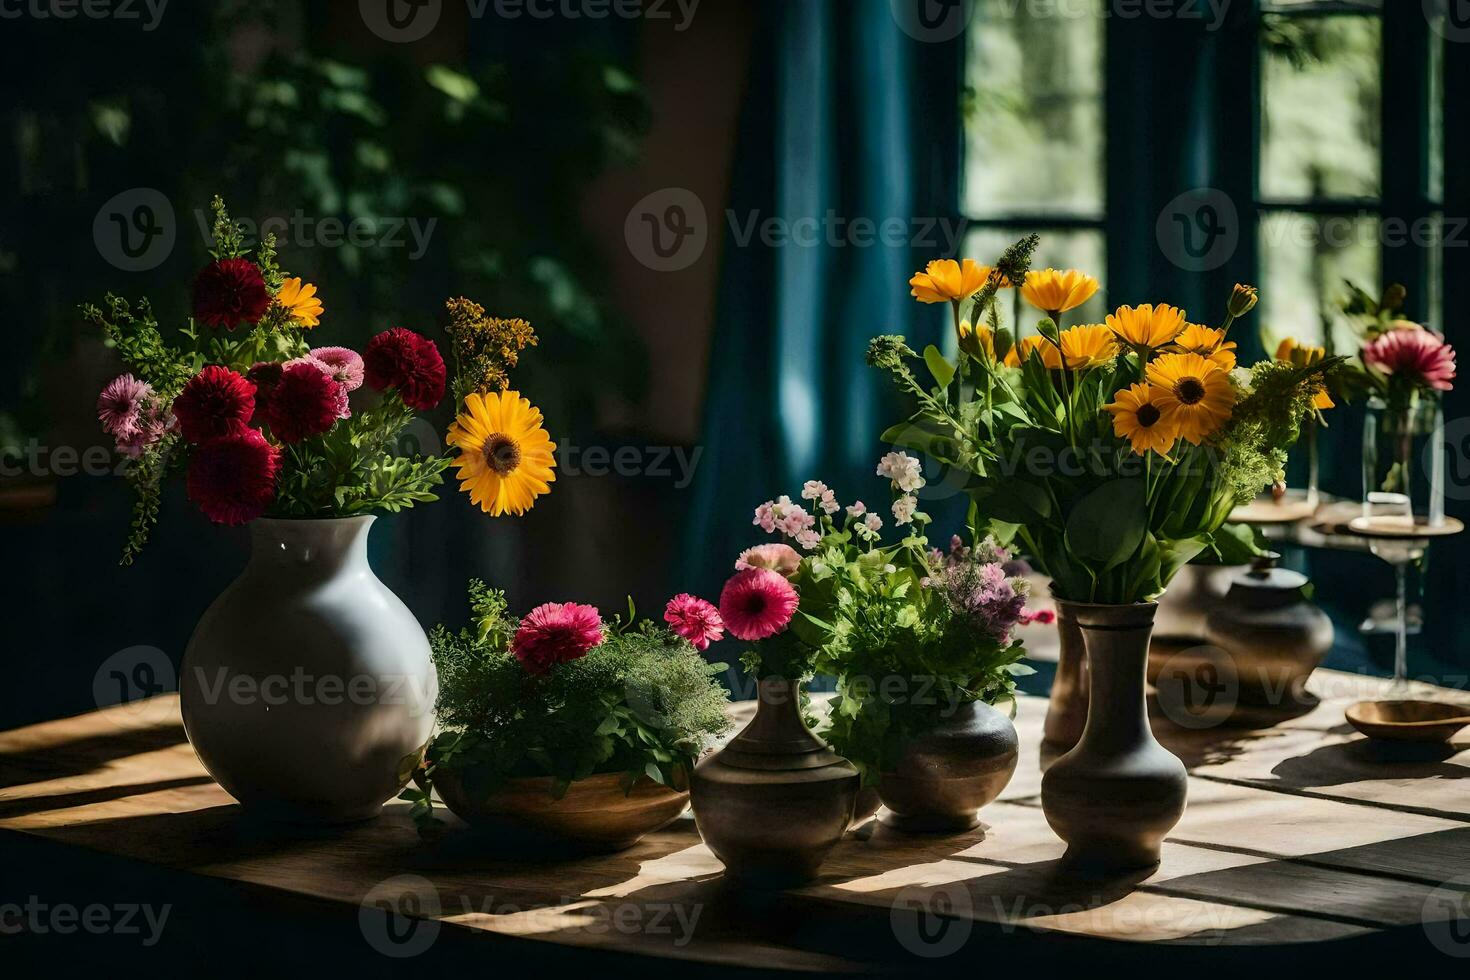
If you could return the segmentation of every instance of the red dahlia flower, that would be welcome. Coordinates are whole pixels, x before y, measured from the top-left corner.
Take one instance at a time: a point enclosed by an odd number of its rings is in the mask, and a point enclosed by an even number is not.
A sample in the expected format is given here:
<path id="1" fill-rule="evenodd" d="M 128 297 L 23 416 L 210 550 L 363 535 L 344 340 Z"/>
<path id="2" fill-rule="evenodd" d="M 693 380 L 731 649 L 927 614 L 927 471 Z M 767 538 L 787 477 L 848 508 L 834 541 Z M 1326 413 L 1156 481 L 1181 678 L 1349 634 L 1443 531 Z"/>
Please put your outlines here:
<path id="1" fill-rule="evenodd" d="M 574 603 L 547 603 L 535 608 L 522 619 L 511 643 L 511 650 L 529 674 L 542 675 L 557 664 L 581 658 L 604 640 L 600 614 L 594 606 Z"/>
<path id="2" fill-rule="evenodd" d="M 310 361 L 299 361 L 284 365 L 279 379 L 271 390 L 265 406 L 264 417 L 273 435 L 283 443 L 294 443 L 328 431 L 347 409 L 347 393 L 345 387 L 326 374 L 320 367 Z"/>
<path id="3" fill-rule="evenodd" d="M 204 268 L 198 275 L 193 285 L 193 303 L 194 315 L 197 320 L 211 327 L 233 330 L 242 323 L 254 326 L 265 314 L 272 302 L 259 268 L 247 259 L 236 258 L 219 260 Z"/>
<path id="4" fill-rule="evenodd" d="M 230 433 L 210 440 L 197 447 L 191 455 L 187 475 L 187 492 L 190 499 L 215 523 L 230 525 L 243 524 L 262 515 L 275 496 L 275 484 L 280 465 L 279 450 L 273 446 L 255 429 L 240 427 Z"/>
<path id="5" fill-rule="evenodd" d="M 238 427 L 248 424 L 254 411 L 256 386 L 244 377 L 229 368 L 210 364 L 189 380 L 174 401 L 172 409 L 184 438 L 190 443 L 200 443 L 229 433 Z"/>
<path id="6" fill-rule="evenodd" d="M 396 327 L 377 335 L 369 343 L 363 355 L 366 383 L 377 390 L 397 389 L 406 405 L 421 412 L 431 409 L 443 398 L 446 380 L 446 368 L 441 355 L 431 340 L 404 328 Z"/>

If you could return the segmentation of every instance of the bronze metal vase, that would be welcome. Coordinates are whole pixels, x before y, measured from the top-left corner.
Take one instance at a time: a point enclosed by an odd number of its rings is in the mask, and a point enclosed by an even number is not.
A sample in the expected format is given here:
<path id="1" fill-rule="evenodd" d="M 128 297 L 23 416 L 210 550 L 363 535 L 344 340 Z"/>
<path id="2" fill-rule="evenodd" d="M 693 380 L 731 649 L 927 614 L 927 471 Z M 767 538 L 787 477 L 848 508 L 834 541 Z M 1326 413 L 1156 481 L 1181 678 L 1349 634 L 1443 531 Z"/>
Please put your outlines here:
<path id="1" fill-rule="evenodd" d="M 978 810 L 995 799 L 1009 783 L 1018 761 L 1018 735 L 1009 717 L 982 702 L 968 702 L 944 711 L 932 729 L 909 743 L 894 771 L 881 773 L 877 789 L 886 810 L 879 819 L 886 825 L 908 833 L 960 833 L 971 829 L 979 823 Z"/>
<path id="2" fill-rule="evenodd" d="M 758 709 L 752 721 L 721 750 L 705 758 L 696 767 L 691 779 L 691 804 L 699 832 L 710 850 L 725 864 L 727 877 L 741 885 L 762 888 L 791 887 L 811 880 L 853 819 L 860 781 L 859 772 L 810 731 L 800 713 L 799 684 L 779 677 L 760 680 Z"/>
<path id="3" fill-rule="evenodd" d="M 1067 843 L 1066 863 L 1078 869 L 1103 874 L 1149 868 L 1159 862 L 1162 841 L 1184 813 L 1188 777 L 1183 763 L 1154 739 L 1147 715 L 1144 679 L 1156 602 L 1116 605 L 1060 602 L 1081 630 L 1086 650 L 1090 688 L 1088 718 L 1079 743 L 1047 768 L 1042 781 L 1042 806 L 1050 827 Z"/>

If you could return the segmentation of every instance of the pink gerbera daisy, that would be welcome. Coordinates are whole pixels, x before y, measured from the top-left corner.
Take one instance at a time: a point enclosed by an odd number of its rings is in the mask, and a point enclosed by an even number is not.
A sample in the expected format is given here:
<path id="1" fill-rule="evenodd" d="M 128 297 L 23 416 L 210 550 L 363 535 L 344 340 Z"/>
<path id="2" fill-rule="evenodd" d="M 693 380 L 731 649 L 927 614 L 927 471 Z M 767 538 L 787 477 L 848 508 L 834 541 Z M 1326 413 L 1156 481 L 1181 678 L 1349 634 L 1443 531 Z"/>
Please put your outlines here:
<path id="1" fill-rule="evenodd" d="M 754 568 L 763 568 L 772 570 L 788 578 L 796 573 L 801 561 L 801 555 L 793 548 L 783 543 L 768 543 L 748 548 L 739 555 L 735 564 L 736 571 Z"/>
<path id="2" fill-rule="evenodd" d="M 1412 383 L 1417 383 L 1436 390 L 1450 391 L 1456 374 L 1455 349 L 1436 334 L 1428 330 L 1394 329 L 1383 334 L 1365 346 L 1362 355 L 1365 364 L 1385 374 L 1401 376 Z"/>
<path id="3" fill-rule="evenodd" d="M 151 386 L 128 373 L 118 377 L 104 387 L 98 398 L 97 407 L 98 417 L 105 431 L 122 441 L 138 434 L 140 415 L 145 400 L 152 392 Z"/>
<path id="4" fill-rule="evenodd" d="M 535 608 L 523 618 L 511 642 L 511 651 L 529 674 L 542 675 L 558 664 L 581 658 L 605 640 L 599 611 L 591 605 L 569 603 L 547 603 Z"/>
<path id="5" fill-rule="evenodd" d="M 784 631 L 790 623 L 799 603 L 799 595 L 789 581 L 777 572 L 766 568 L 751 568 L 739 572 L 728 580 L 722 591 L 719 602 L 719 612 L 730 632 L 739 639 L 753 641 L 764 639 Z"/>
<path id="6" fill-rule="evenodd" d="M 696 649 L 703 651 L 712 643 L 723 638 L 724 624 L 719 612 L 710 602 L 686 593 L 675 597 L 668 602 L 663 618 L 674 633 L 690 642 Z"/>

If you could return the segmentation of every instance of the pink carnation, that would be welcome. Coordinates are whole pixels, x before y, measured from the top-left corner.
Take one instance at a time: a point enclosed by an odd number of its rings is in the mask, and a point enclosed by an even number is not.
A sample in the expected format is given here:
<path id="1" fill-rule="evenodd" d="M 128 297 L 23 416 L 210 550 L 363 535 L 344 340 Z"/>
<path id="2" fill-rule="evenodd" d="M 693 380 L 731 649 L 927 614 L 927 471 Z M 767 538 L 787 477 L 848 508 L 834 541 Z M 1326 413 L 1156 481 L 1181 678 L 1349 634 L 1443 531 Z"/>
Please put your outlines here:
<path id="1" fill-rule="evenodd" d="M 668 602 L 663 618 L 674 633 L 690 642 L 696 649 L 703 651 L 712 643 L 723 638 L 724 624 L 719 612 L 712 604 L 698 597 L 685 593 L 675 597 Z"/>
<path id="2" fill-rule="evenodd" d="M 788 578 L 797 573 L 801 560 L 801 555 L 790 546 L 782 543 L 770 543 L 748 548 L 740 554 L 734 566 L 737 571 L 755 568 L 771 569 Z"/>
<path id="3" fill-rule="evenodd" d="M 1401 376 L 1409 382 L 1442 391 L 1450 391 L 1456 374 L 1455 350 L 1439 336 L 1427 330 L 1394 329 L 1383 334 L 1363 347 L 1362 357 L 1365 364 L 1385 374 Z"/>
<path id="4" fill-rule="evenodd" d="M 729 579 L 722 590 L 719 602 L 719 612 L 731 634 L 742 640 L 756 641 L 778 634 L 786 629 L 795 613 L 799 602 L 798 593 L 788 580 L 771 569 L 753 568 L 741 571 Z"/>
<path id="5" fill-rule="evenodd" d="M 542 675 L 558 664 L 581 658 L 604 641 L 600 612 L 592 605 L 569 603 L 547 603 L 535 608 L 523 618 L 511 642 L 511 651 L 529 674 Z"/>
<path id="6" fill-rule="evenodd" d="M 349 392 L 356 390 L 364 383 L 365 369 L 362 357 L 353 350 L 343 347 L 318 347 L 310 350 L 310 356 L 326 366 L 329 374 Z"/>

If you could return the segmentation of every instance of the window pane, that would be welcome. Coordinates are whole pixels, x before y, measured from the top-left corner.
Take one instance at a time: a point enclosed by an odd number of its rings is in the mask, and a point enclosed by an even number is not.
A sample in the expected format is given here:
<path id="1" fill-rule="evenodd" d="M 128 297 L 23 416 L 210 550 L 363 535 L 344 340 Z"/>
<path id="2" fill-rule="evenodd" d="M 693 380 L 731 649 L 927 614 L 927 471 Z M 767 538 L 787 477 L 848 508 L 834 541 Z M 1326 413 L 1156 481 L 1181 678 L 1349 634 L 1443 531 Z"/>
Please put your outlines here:
<path id="1" fill-rule="evenodd" d="M 1380 223 L 1377 216 L 1364 214 L 1331 216 L 1284 212 L 1263 214 L 1260 229 L 1261 278 L 1260 327 L 1264 346 L 1269 353 L 1284 337 L 1294 337 L 1304 343 L 1326 344 L 1329 338 L 1337 351 L 1350 351 L 1355 346 L 1354 334 L 1338 309 L 1346 294 L 1344 279 L 1375 294 L 1380 290 Z"/>
<path id="2" fill-rule="evenodd" d="M 1381 22 L 1377 17 L 1342 15 L 1300 18 L 1277 16 L 1262 19 L 1263 42 L 1261 192 L 1267 200 L 1305 200 L 1336 197 L 1376 197 L 1380 194 Z"/>
<path id="3" fill-rule="evenodd" d="M 1080 308 L 1064 315 L 1064 326 L 1101 321 L 1111 308 L 1106 305 L 1105 293 L 1106 289 L 1105 239 L 1101 230 L 1053 230 L 1036 229 L 1042 240 L 1031 265 L 1038 269 L 1052 267 L 1060 269 L 1076 268 L 1098 279 L 1104 285 L 1095 296 Z M 966 238 L 964 255 L 991 266 L 1004 249 L 1027 233 L 1019 230 L 988 228 L 972 229 Z M 1010 291 L 1002 304 L 1003 325 L 1013 327 L 1019 302 L 1023 334 L 1033 333 L 1036 321 L 1045 315 L 1018 300 L 1015 291 Z"/>
<path id="4" fill-rule="evenodd" d="M 969 31 L 964 116 L 966 157 L 962 201 L 966 213 L 976 218 L 1049 212 L 1100 218 L 1104 211 L 1103 142 L 1103 0 L 1062 0 L 1055 4 L 1030 4 L 1007 0 L 977 0 Z"/>

